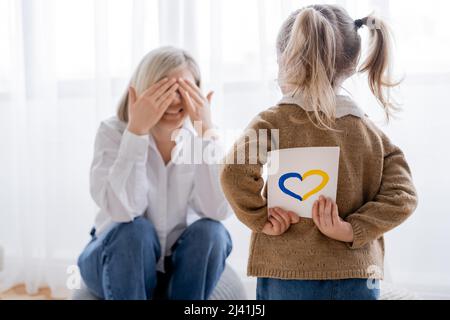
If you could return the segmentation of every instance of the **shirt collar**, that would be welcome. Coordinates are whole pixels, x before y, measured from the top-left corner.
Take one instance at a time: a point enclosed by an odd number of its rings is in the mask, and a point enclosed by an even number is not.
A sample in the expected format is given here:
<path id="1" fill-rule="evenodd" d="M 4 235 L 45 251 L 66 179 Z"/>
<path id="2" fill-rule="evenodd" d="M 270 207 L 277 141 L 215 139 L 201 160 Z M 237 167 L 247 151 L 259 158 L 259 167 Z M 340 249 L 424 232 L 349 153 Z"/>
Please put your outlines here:
<path id="1" fill-rule="evenodd" d="M 360 118 L 364 118 L 368 116 L 365 113 L 349 96 L 341 95 L 336 95 L 336 118 L 339 119 L 351 115 Z M 300 107 L 304 110 L 308 112 L 312 112 L 314 110 L 310 107 L 309 107 L 301 93 L 298 93 L 293 96 L 291 95 L 285 95 L 282 99 L 277 105 L 283 105 L 287 104 L 296 105 Z"/>

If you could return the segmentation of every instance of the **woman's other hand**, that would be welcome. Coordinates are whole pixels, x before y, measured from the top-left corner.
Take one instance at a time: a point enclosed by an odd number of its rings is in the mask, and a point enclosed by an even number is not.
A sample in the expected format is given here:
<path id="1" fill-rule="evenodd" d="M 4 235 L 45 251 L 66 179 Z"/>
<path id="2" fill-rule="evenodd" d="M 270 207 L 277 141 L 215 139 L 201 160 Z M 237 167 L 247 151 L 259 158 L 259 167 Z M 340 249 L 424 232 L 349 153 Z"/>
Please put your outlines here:
<path id="1" fill-rule="evenodd" d="M 179 90 L 183 99 L 188 112 L 190 118 L 198 134 L 202 136 L 209 130 L 213 129 L 213 126 L 211 112 L 211 100 L 214 92 L 210 92 L 206 97 L 204 97 L 199 87 L 190 80 L 180 78 L 177 82 L 181 85 Z M 200 123 L 200 126 L 197 124 Z"/>
<path id="2" fill-rule="evenodd" d="M 128 130 L 133 133 L 140 136 L 149 134 L 150 130 L 157 124 L 173 101 L 176 97 L 176 93 L 179 88 L 179 85 L 175 79 L 170 80 L 166 78 L 155 84 L 145 91 L 142 95 L 138 97 L 135 88 L 131 87 L 129 89 L 128 107 L 129 119 Z"/>

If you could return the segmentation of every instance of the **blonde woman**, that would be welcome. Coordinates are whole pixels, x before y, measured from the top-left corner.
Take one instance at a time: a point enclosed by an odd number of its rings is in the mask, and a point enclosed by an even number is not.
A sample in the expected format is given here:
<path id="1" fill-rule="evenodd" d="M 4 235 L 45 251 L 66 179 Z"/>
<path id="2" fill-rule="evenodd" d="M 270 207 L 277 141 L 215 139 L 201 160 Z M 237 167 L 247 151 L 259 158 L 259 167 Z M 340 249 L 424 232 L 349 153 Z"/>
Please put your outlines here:
<path id="1" fill-rule="evenodd" d="M 208 138 L 203 135 L 212 128 L 210 105 L 212 93 L 205 98 L 200 90 L 201 82 L 199 67 L 192 57 L 183 50 L 170 47 L 164 47 L 151 52 L 142 60 L 131 80 L 129 89 L 120 102 L 117 116 L 102 122 L 96 138 L 94 158 L 91 169 L 91 195 L 100 209 L 91 233 L 92 239 L 79 257 L 78 262 L 83 280 L 94 295 L 104 299 L 171 299 L 194 300 L 208 299 L 223 272 L 226 259 L 230 253 L 232 246 L 230 236 L 220 221 L 226 219 L 231 212 L 221 190 L 217 165 L 180 163 L 175 159 L 184 153 L 189 154 L 193 145 L 197 142 L 204 148 L 217 144 L 216 138 Z M 191 133 L 192 141 L 175 139 L 180 128 Z"/>
<path id="2" fill-rule="evenodd" d="M 371 47 L 359 71 L 368 73 L 370 89 L 388 115 L 395 109 L 387 91 L 396 84 L 389 78 L 389 34 L 386 24 L 381 20 L 371 16 L 355 20 L 341 7 L 332 5 L 313 5 L 294 12 L 282 26 L 278 40 L 280 85 L 285 96 L 278 105 L 258 115 L 247 130 L 278 129 L 280 138 L 278 149 L 305 147 L 340 147 L 339 177 L 337 203 L 323 197 L 315 203 L 312 212 L 313 219 L 304 219 L 278 208 L 267 208 L 266 198 L 262 193 L 264 182 L 261 176 L 261 167 L 267 157 L 263 154 L 258 165 L 226 165 L 222 174 L 223 188 L 238 218 L 253 231 L 248 271 L 250 276 L 258 277 L 257 299 L 313 300 L 318 299 L 373 300 L 379 297 L 379 281 L 383 276 L 384 242 L 383 235 L 401 224 L 414 212 L 417 204 L 417 197 L 409 167 L 401 150 L 391 142 L 389 138 L 367 118 L 365 114 L 350 97 L 338 94 L 342 82 L 356 72 L 361 58 L 361 28 L 369 29 L 371 36 Z M 234 151 L 244 152 L 258 142 L 244 139 L 237 141 Z"/>

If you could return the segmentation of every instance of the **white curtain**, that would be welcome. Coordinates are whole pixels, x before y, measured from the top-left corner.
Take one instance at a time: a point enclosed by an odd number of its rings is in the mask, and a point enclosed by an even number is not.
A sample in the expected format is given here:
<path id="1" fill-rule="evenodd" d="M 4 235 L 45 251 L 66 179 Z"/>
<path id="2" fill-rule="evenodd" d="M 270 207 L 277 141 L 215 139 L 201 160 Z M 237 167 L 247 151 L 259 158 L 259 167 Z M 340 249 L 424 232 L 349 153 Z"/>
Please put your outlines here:
<path id="1" fill-rule="evenodd" d="M 201 64 L 205 90 L 214 90 L 216 94 L 213 106 L 215 121 L 221 128 L 242 130 L 255 114 L 275 103 L 280 96 L 275 82 L 277 71 L 274 43 L 279 26 L 290 11 L 305 5 L 325 1 L 265 0 L 0 0 L 0 228 L 0 245 L 5 251 L 4 270 L 0 272 L 0 292 L 24 282 L 29 293 L 34 293 L 39 287 L 49 286 L 55 296 L 65 296 L 67 292 L 68 269 L 89 239 L 88 233 L 97 210 L 89 196 L 88 176 L 95 133 L 100 121 L 114 114 L 118 98 L 126 88 L 129 77 L 142 56 L 151 49 L 164 45 L 174 45 L 190 50 Z M 446 1 L 436 0 L 429 9 L 424 1 L 342 0 L 336 2 L 345 6 L 356 19 L 376 9 L 390 19 L 398 36 L 397 65 L 406 77 L 400 94 L 406 108 L 399 118 L 384 128 L 405 151 L 410 161 L 420 193 L 421 203 L 416 215 L 405 225 L 388 235 L 387 255 L 392 279 L 400 283 L 450 287 L 450 278 L 447 272 L 450 262 L 449 250 L 444 247 L 449 243 L 450 216 L 444 203 L 450 180 L 446 166 L 449 161 L 447 120 L 449 116 L 450 86 L 450 31 L 446 28 L 443 8 L 450 9 Z M 249 231 L 233 218 L 226 222 L 234 239 L 234 249 L 229 262 L 244 276 L 248 249 Z M 382 118 L 361 77 L 355 77 L 346 84 L 357 100 L 376 119 Z"/>

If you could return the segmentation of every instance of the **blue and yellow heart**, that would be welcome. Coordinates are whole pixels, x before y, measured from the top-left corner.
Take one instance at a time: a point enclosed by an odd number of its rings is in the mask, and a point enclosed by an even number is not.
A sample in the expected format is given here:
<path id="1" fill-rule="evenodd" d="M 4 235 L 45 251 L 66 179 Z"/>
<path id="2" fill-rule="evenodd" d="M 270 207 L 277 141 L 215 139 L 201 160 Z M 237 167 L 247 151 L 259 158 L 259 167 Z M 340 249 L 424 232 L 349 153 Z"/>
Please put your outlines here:
<path id="1" fill-rule="evenodd" d="M 308 200 L 312 195 L 316 194 L 325 188 L 329 181 L 329 175 L 325 172 L 321 170 L 312 170 L 307 172 L 302 175 L 299 173 L 293 172 L 285 174 L 279 178 L 279 187 L 281 191 L 289 196 L 294 198 L 302 202 Z M 322 181 L 317 187 L 302 196 L 286 188 L 285 184 L 288 180 L 292 179 L 296 179 L 302 182 L 308 178 L 314 176 L 318 176 L 322 177 Z"/>

